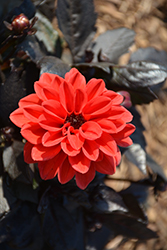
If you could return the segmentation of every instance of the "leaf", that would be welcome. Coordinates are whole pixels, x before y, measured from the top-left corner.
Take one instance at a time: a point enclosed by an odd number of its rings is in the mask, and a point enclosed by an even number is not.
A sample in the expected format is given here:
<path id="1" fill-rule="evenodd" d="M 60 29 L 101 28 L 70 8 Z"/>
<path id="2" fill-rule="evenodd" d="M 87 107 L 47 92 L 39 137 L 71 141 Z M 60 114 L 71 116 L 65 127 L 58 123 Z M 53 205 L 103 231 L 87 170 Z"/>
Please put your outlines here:
<path id="1" fill-rule="evenodd" d="M 130 186 L 126 189 L 120 192 L 119 194 L 122 196 L 124 196 L 124 194 L 133 195 L 138 202 L 140 206 L 143 206 L 144 203 L 144 206 L 147 202 L 147 200 L 149 193 L 149 187 L 151 186 L 150 183 L 148 183 L 147 179 L 144 180 L 136 182 L 132 182 Z"/>
<path id="2" fill-rule="evenodd" d="M 99 61 L 98 60 L 98 56 L 100 51 L 100 57 L 101 61 L 109 61 L 113 63 L 117 64 L 120 56 L 127 52 L 129 47 L 133 44 L 134 40 L 135 33 L 133 30 L 123 27 L 117 29 L 109 30 L 97 37 L 97 39 L 91 44 L 90 48 L 94 53 L 94 57 L 93 62 Z"/>
<path id="3" fill-rule="evenodd" d="M 62 77 L 64 77 L 65 74 L 71 69 L 69 65 L 63 62 L 63 61 L 56 57 L 50 56 L 46 56 L 42 58 L 39 62 L 40 67 L 41 69 L 40 74 L 43 74 L 45 72 L 56 74 Z"/>
<path id="4" fill-rule="evenodd" d="M 0 117 L 1 123 L 0 121 L 0 126 L 3 127 L 10 125 L 11 125 L 10 121 L 9 120 L 9 116 L 11 112 L 18 108 L 18 101 L 27 94 L 26 93 L 24 78 L 24 74 L 23 69 L 14 69 L 10 74 L 6 81 L 2 84 L 0 86 Z"/>
<path id="5" fill-rule="evenodd" d="M 135 125 L 136 129 L 131 136 L 130 136 L 132 140 L 134 143 L 138 143 L 141 147 L 142 148 L 145 150 L 146 145 L 146 141 L 144 135 L 143 136 L 143 131 L 145 131 L 145 127 L 143 125 L 141 121 L 141 117 L 139 113 L 135 107 L 133 105 L 129 110 L 133 116 L 133 120 L 132 121 L 133 125 Z"/>
<path id="6" fill-rule="evenodd" d="M 16 200 L 28 201 L 33 203 L 38 204 L 39 198 L 39 188 L 33 189 L 33 188 L 32 184 L 26 183 L 22 181 L 22 182 L 19 181 L 19 177 L 14 180 L 11 179 L 7 173 L 5 173 L 3 181 L 3 188 L 4 196 L 7 200 L 10 207 L 11 207 Z"/>
<path id="7" fill-rule="evenodd" d="M 140 48 L 136 51 L 133 53 L 132 53 L 130 58 L 129 63 L 137 61 L 148 61 L 156 63 L 166 65 L 167 67 L 167 52 L 163 50 L 158 50 L 153 47 L 149 47 L 145 48 Z"/>
<path id="8" fill-rule="evenodd" d="M 106 245 L 110 240 L 113 235 L 112 234 L 111 230 L 110 230 L 105 226 L 103 226 L 99 229 L 101 230 L 95 230 L 94 232 L 88 231 L 87 230 L 86 239 L 86 248 L 84 249 L 91 250 L 99 250 L 106 249 L 105 247 Z M 80 250 L 79 248 L 78 250 Z"/>
<path id="9" fill-rule="evenodd" d="M 139 220 L 143 222 L 143 223 L 147 223 L 148 221 L 143 209 L 142 206 L 137 199 L 137 197 L 135 197 L 135 195 L 129 192 L 129 194 L 127 190 L 122 190 L 124 191 L 120 192 L 121 197 L 122 197 L 124 202 L 128 208 L 129 213 L 128 211 L 129 216 L 131 216 L 137 219 L 141 219 Z"/>
<path id="10" fill-rule="evenodd" d="M 41 234 L 40 224 L 40 220 L 39 216 L 36 211 L 36 205 L 32 203 L 28 202 L 18 202 L 20 203 L 15 203 L 15 204 L 12 209 L 5 217 L 1 219 L 0 224 L 0 243 L 4 242 L 11 247 L 16 249 L 20 249 L 24 250 L 29 249 L 34 250 L 38 249 L 40 250 L 42 247 L 43 242 Z"/>
<path id="11" fill-rule="evenodd" d="M 146 160 L 147 164 L 150 168 L 154 174 L 156 174 L 162 178 L 163 180 L 163 181 L 167 182 L 167 178 L 161 166 L 155 161 L 154 160 L 147 152 L 146 156 Z"/>
<path id="12" fill-rule="evenodd" d="M 90 195 L 90 200 L 92 204 L 93 209 L 98 212 L 108 213 L 112 213 L 114 211 L 128 212 L 128 210 L 122 199 L 122 198 L 119 194 L 109 187 L 108 187 L 103 184 L 99 185 L 101 186 L 96 186 Z"/>
<path id="13" fill-rule="evenodd" d="M 0 193 L 0 216 L 6 212 L 9 211 L 10 208 L 9 207 L 7 200 L 4 196 L 2 186 L 2 179 L 0 179 L 0 186 L 1 184 Z"/>
<path id="14" fill-rule="evenodd" d="M 74 1 L 68 0 L 58 0 L 57 5 L 57 15 L 59 27 L 63 34 L 68 44 L 72 54 L 73 60 L 74 62 L 78 62 L 83 61 L 83 56 L 84 58 L 86 48 L 87 48 L 94 36 L 96 29 L 95 30 L 96 15 L 94 11 L 94 7 L 93 0 L 72 0 Z"/>
<path id="15" fill-rule="evenodd" d="M 23 50 L 31 59 L 34 63 L 38 63 L 39 60 L 45 55 L 41 50 L 39 44 L 35 38 L 34 36 L 29 36 L 25 38 L 23 42 L 17 45 L 16 53 L 17 52 L 21 50 Z"/>
<path id="16" fill-rule="evenodd" d="M 36 16 L 38 19 L 39 20 L 35 23 L 34 28 L 36 28 L 37 32 L 36 31 L 35 35 L 38 39 L 38 41 L 42 42 L 44 45 L 47 51 L 48 52 L 54 54 L 55 54 L 56 45 L 59 38 L 58 32 L 54 29 L 51 23 L 42 13 L 38 12 L 37 11 Z"/>
<path id="17" fill-rule="evenodd" d="M 128 160 L 138 167 L 141 172 L 146 175 L 147 174 L 146 163 L 146 153 L 142 148 L 140 144 L 134 143 L 132 145 L 128 147 L 128 149 L 124 152 L 126 153 L 124 153 Z"/>
<path id="18" fill-rule="evenodd" d="M 139 113 L 135 107 L 133 106 L 128 109 L 131 113 L 133 116 L 132 124 L 135 125 L 136 128 L 132 135 L 130 136 L 132 140 L 135 145 L 135 146 L 132 150 L 133 145 L 132 143 L 132 147 L 122 148 L 121 146 L 121 152 L 123 153 L 125 152 L 129 155 L 133 154 L 133 150 L 135 154 L 136 148 L 138 148 L 140 152 L 140 148 L 145 151 L 146 143 L 145 138 L 143 134 L 143 132 L 145 129 L 140 119 L 141 117 Z M 128 160 L 132 162 L 130 157 L 127 156 Z M 146 167 L 146 160 L 144 160 L 145 164 L 145 169 Z M 143 161 L 142 159 L 141 165 L 144 167 L 142 163 Z M 140 159 L 138 162 L 140 166 Z M 127 150 L 129 152 L 126 152 Z M 142 155 L 142 150 L 141 153 Z M 132 157 L 133 158 L 136 156 Z M 137 146 L 138 145 L 140 146 Z"/>
<path id="19" fill-rule="evenodd" d="M 113 69 L 113 76 L 112 80 L 115 81 L 120 85 L 126 86 L 133 89 L 140 87 L 147 87 L 158 84 L 162 82 L 166 79 L 167 75 L 167 68 L 159 64 L 154 63 L 150 62 L 140 61 L 136 61 L 138 62 L 132 62 L 125 66 L 118 66 L 120 67 L 114 66 Z"/>
<path id="20" fill-rule="evenodd" d="M 14 141 L 12 145 L 10 147 L 6 147 L 4 150 L 2 155 L 3 159 L 4 171 L 8 172 L 9 176 L 13 179 L 16 179 L 21 173 L 18 168 L 17 166 L 16 159 L 23 150 L 24 144 L 22 142 L 18 141 Z"/>
<path id="21" fill-rule="evenodd" d="M 148 47 L 146 48 L 141 48 L 136 51 L 137 52 L 132 53 L 132 54 L 129 61 L 130 63 L 133 62 L 141 60 L 144 61 L 148 61 L 156 63 L 165 66 L 163 67 L 167 67 L 167 55 L 166 51 L 162 50 L 158 50 L 152 47 Z M 151 86 L 151 90 L 152 90 L 158 95 L 160 90 L 165 82 L 165 79 L 164 81 L 159 83 L 159 84 Z"/>
<path id="22" fill-rule="evenodd" d="M 99 78 L 106 80 L 104 81 L 109 82 L 110 82 L 112 77 L 112 68 L 113 64 L 106 62 L 92 62 L 90 63 L 79 63 L 73 64 L 73 67 L 76 67 L 85 77 L 88 82 L 92 77 Z"/>
<path id="23" fill-rule="evenodd" d="M 35 176 L 34 171 L 35 173 L 35 168 L 34 164 L 27 164 L 24 160 L 24 158 L 23 151 L 17 156 L 16 161 L 16 163 L 19 171 L 20 171 L 21 174 L 18 176 L 17 181 L 18 181 L 22 182 L 26 184 L 30 184 L 34 185 L 34 187 L 38 188 L 38 184 L 39 183 L 35 182 Z"/>
<path id="24" fill-rule="evenodd" d="M 136 218 L 129 217 L 127 214 L 122 214 L 115 212 L 114 213 L 107 215 L 109 214 L 104 214 L 99 216 L 101 220 L 104 224 L 106 226 L 111 230 L 117 235 L 122 235 L 129 238 L 132 238 L 140 240 L 146 240 L 159 237 L 155 234 L 157 233 L 153 231 L 146 227 L 145 223 L 139 222 L 141 221 L 136 220 Z"/>
<path id="25" fill-rule="evenodd" d="M 60 204 L 56 201 L 50 199 L 50 205 L 47 209 L 44 216 L 43 225 L 43 232 L 44 240 L 48 247 L 51 247 L 51 249 L 57 249 L 62 250 L 66 249 L 67 250 L 74 249 L 77 240 L 76 237 L 76 230 L 75 223 L 68 211 Z"/>

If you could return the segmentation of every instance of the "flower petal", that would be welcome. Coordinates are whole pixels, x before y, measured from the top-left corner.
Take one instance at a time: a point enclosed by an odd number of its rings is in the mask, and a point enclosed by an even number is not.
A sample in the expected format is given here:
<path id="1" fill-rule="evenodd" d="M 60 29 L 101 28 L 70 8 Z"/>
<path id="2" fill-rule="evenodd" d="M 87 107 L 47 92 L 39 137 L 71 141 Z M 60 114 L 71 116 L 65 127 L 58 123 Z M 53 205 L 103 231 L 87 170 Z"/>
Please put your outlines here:
<path id="1" fill-rule="evenodd" d="M 23 98 L 19 101 L 19 107 L 22 107 L 20 108 L 30 105 L 37 104 L 41 104 L 41 101 L 35 93 L 31 94 Z"/>
<path id="2" fill-rule="evenodd" d="M 34 145 L 28 142 L 27 141 L 24 147 L 24 161 L 29 164 L 31 163 L 35 163 L 36 161 L 33 160 L 31 156 L 31 152 Z"/>
<path id="3" fill-rule="evenodd" d="M 69 162 L 68 158 L 68 156 L 60 167 L 58 171 L 58 179 L 61 184 L 64 184 L 71 180 L 74 176 L 76 172 L 71 166 Z"/>
<path id="4" fill-rule="evenodd" d="M 25 116 L 23 112 L 23 109 L 21 108 L 19 108 L 17 109 L 10 114 L 10 120 L 17 126 L 21 128 L 23 125 L 31 121 L 26 117 Z"/>
<path id="5" fill-rule="evenodd" d="M 23 108 L 23 112 L 26 118 L 27 117 L 31 122 L 38 123 L 38 119 L 41 114 L 42 114 L 43 110 L 42 106 L 35 104 L 33 105 L 26 106 Z"/>
<path id="6" fill-rule="evenodd" d="M 118 147 L 117 148 L 117 152 L 115 156 L 114 157 L 116 162 L 116 166 L 118 166 L 120 164 L 121 160 L 121 153 Z"/>
<path id="7" fill-rule="evenodd" d="M 71 126 L 69 126 L 67 134 L 67 137 L 70 144 L 75 150 L 79 150 L 82 146 L 84 142 L 84 138 L 82 137 L 78 131 L 74 130 L 75 129 Z"/>
<path id="8" fill-rule="evenodd" d="M 58 144 L 63 140 L 64 136 L 62 136 L 62 131 L 60 130 L 56 131 L 53 132 L 49 131 L 48 131 L 44 134 L 42 138 L 42 142 L 43 146 L 48 147 L 53 146 Z"/>
<path id="9" fill-rule="evenodd" d="M 104 132 L 101 137 L 96 140 L 96 141 L 99 145 L 99 149 L 105 154 L 106 154 L 110 156 L 114 156 L 117 152 L 117 146 L 115 141 L 111 135 L 109 134 Z"/>
<path id="10" fill-rule="evenodd" d="M 41 178 L 45 180 L 49 179 L 53 179 L 56 175 L 60 166 L 62 165 L 66 157 L 67 156 L 63 153 L 65 152 L 60 151 L 55 157 L 50 160 L 46 161 L 42 161 L 38 163 L 38 166 Z"/>
<path id="11" fill-rule="evenodd" d="M 81 113 L 83 108 L 85 105 L 87 101 L 87 97 L 85 93 L 82 89 L 77 89 L 75 93 L 75 104 L 74 113 L 77 114 Z"/>
<path id="12" fill-rule="evenodd" d="M 68 82 L 65 82 L 60 85 L 59 93 L 60 101 L 65 110 L 70 114 L 74 111 L 74 89 L 72 85 L 67 83 Z"/>
<path id="13" fill-rule="evenodd" d="M 43 73 L 40 77 L 39 81 L 42 83 L 46 83 L 46 84 L 50 85 L 54 78 L 55 78 L 55 74 L 49 73 Z"/>
<path id="14" fill-rule="evenodd" d="M 64 82 L 64 78 L 63 78 L 58 75 L 54 75 L 54 78 L 52 79 L 51 86 L 53 88 L 57 91 L 59 91 L 59 89 L 60 85 Z"/>
<path id="15" fill-rule="evenodd" d="M 126 122 L 130 122 L 131 121 L 133 117 L 131 113 L 126 109 L 122 106 L 118 105 L 120 106 L 116 105 L 118 106 L 112 106 L 111 111 L 111 113 L 109 119 L 112 120 L 119 119 L 123 119 L 125 123 Z"/>
<path id="16" fill-rule="evenodd" d="M 51 99 L 59 101 L 59 94 L 54 88 L 48 87 L 47 88 L 43 88 L 43 93 L 45 100 L 50 100 Z"/>
<path id="17" fill-rule="evenodd" d="M 42 140 L 42 139 L 43 134 L 44 136 L 45 130 L 39 126 L 39 124 L 33 123 L 30 123 L 32 122 L 26 124 L 22 127 L 21 132 L 22 136 L 28 141 L 33 144 L 40 144 Z"/>
<path id="18" fill-rule="evenodd" d="M 63 120 L 52 116 L 45 113 L 43 114 L 39 117 L 39 124 L 43 129 L 51 131 L 58 131 L 62 130 Z"/>
<path id="19" fill-rule="evenodd" d="M 91 160 L 86 157 L 85 156 L 82 151 L 79 154 L 73 157 L 69 156 L 69 161 L 73 169 L 80 173 L 84 174 L 84 173 L 88 172 L 90 166 Z"/>
<path id="20" fill-rule="evenodd" d="M 98 144 L 94 141 L 85 140 L 84 144 L 82 148 L 82 150 L 85 156 L 92 161 L 96 161 L 98 159 L 99 155 L 99 148 Z"/>
<path id="21" fill-rule="evenodd" d="M 93 79 L 95 78 L 92 79 L 87 83 L 86 88 L 86 92 L 88 96 L 88 101 L 100 95 L 101 95 L 105 88 L 105 82 L 101 79 Z"/>
<path id="22" fill-rule="evenodd" d="M 82 113 L 85 119 L 88 120 L 98 117 L 98 116 L 103 114 L 109 111 L 110 111 L 111 107 L 111 102 L 110 98 L 104 96 L 100 96 L 95 98 L 94 98 L 89 101 L 85 106 L 83 109 Z"/>
<path id="23" fill-rule="evenodd" d="M 116 169 L 116 162 L 114 157 L 112 156 L 108 156 L 104 154 L 103 157 L 104 158 L 100 161 L 96 162 L 92 162 L 92 166 L 93 164 L 96 170 L 97 171 L 103 174 L 107 174 L 111 175 L 115 173 Z"/>
<path id="24" fill-rule="evenodd" d="M 102 130 L 103 131 L 109 133 L 115 133 L 117 132 L 117 128 L 113 122 L 107 119 L 96 119 L 96 121 L 100 126 Z"/>
<path id="25" fill-rule="evenodd" d="M 118 145 L 122 147 L 127 147 L 133 144 L 133 142 L 131 138 L 129 137 L 120 139 L 116 138 L 115 140 Z"/>
<path id="26" fill-rule="evenodd" d="M 32 159 L 36 161 L 44 161 L 49 160 L 53 158 L 60 152 L 61 148 L 61 146 L 60 145 L 56 145 L 51 147 L 45 147 L 41 144 L 36 144 L 38 145 L 34 145 L 31 152 Z"/>
<path id="27" fill-rule="evenodd" d="M 123 96 L 111 90 L 107 90 L 103 92 L 103 96 L 109 97 L 112 102 L 112 105 L 118 105 L 122 103 L 124 98 Z"/>
<path id="28" fill-rule="evenodd" d="M 76 172 L 76 183 L 79 188 L 83 190 L 84 189 L 87 187 L 90 182 L 94 179 L 95 175 L 95 169 L 94 164 L 91 164 L 91 165 L 87 173 L 83 174 L 78 172 Z"/>
<path id="29" fill-rule="evenodd" d="M 102 129 L 101 128 L 96 122 L 92 121 L 87 121 L 89 122 L 85 122 L 79 129 L 79 131 L 82 137 L 84 137 L 86 139 L 90 140 L 94 140 L 100 137 L 102 133 Z"/>
<path id="30" fill-rule="evenodd" d="M 64 139 L 61 143 L 61 147 L 64 152 L 65 153 L 70 156 L 75 156 L 80 153 L 80 150 L 75 150 L 70 144 L 67 138 L 68 137 L 64 138 Z"/>
<path id="31" fill-rule="evenodd" d="M 132 124 L 126 124 L 124 128 L 119 132 L 118 133 L 113 135 L 114 139 L 120 139 L 118 138 L 123 139 L 129 137 L 135 130 L 136 129 L 134 125 Z"/>
<path id="32" fill-rule="evenodd" d="M 36 93 L 39 98 L 40 99 L 44 101 L 46 100 L 46 98 L 44 94 L 43 89 L 46 88 L 46 90 L 49 86 L 50 88 L 50 84 L 46 83 L 48 82 L 44 83 L 41 81 L 36 81 L 34 84 L 34 88 Z"/>
<path id="33" fill-rule="evenodd" d="M 56 118 L 62 120 L 60 121 L 64 121 L 67 115 L 67 112 L 66 111 L 60 103 L 59 101 L 53 100 L 46 100 L 48 101 L 44 101 L 42 104 L 44 111 L 49 114 Z"/>
<path id="34" fill-rule="evenodd" d="M 116 120 L 111 120 L 114 124 L 115 125 L 117 130 L 116 129 L 116 133 L 117 133 L 122 130 L 123 130 L 126 125 L 126 124 L 122 119 L 118 119 Z"/>
<path id="35" fill-rule="evenodd" d="M 72 68 L 70 71 L 65 74 L 65 80 L 73 85 L 74 89 L 78 89 L 79 88 L 84 89 L 86 85 L 86 81 L 84 76 L 75 68 Z"/>

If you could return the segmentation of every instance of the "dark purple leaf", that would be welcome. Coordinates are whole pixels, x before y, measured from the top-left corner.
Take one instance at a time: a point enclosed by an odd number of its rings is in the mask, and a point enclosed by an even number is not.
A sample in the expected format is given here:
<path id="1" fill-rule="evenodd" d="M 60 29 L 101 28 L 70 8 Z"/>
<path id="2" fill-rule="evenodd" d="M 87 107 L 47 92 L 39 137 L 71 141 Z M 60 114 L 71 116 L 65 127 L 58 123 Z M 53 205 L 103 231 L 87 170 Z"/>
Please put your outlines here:
<path id="1" fill-rule="evenodd" d="M 146 154 L 145 150 L 146 142 L 143 133 L 144 129 L 145 130 L 143 125 L 140 119 L 140 116 L 138 112 L 135 107 L 132 106 L 129 110 L 132 113 L 133 117 L 132 123 L 135 125 L 136 129 L 132 135 L 131 136 L 133 143 L 132 145 L 125 149 L 125 154 L 128 160 L 137 166 L 143 174 L 145 174 L 147 173 L 146 160 Z"/>
<path id="2" fill-rule="evenodd" d="M 113 211 L 117 211 L 128 212 L 128 210 L 122 199 L 122 198 L 119 194 L 109 187 L 108 187 L 103 184 L 104 185 L 97 186 L 94 188 L 90 195 L 90 201 L 92 204 L 93 209 L 98 212 L 108 213 L 112 213 Z"/>
<path id="3" fill-rule="evenodd" d="M 99 215 L 101 220 L 104 224 L 106 226 L 113 231 L 114 231 L 115 235 L 122 235 L 129 238 L 134 238 L 140 240 L 146 240 L 158 237 L 156 233 L 148 228 L 147 228 L 146 224 L 139 221 L 135 218 L 131 217 L 126 214 L 122 214 L 115 212 L 111 214 L 108 215 L 106 214 Z"/>
<path id="4" fill-rule="evenodd" d="M 119 194 L 121 194 L 121 198 L 122 197 L 124 202 L 128 208 L 128 214 L 131 216 L 136 218 L 137 219 L 138 219 L 142 220 L 143 223 L 148 223 L 147 218 L 141 205 L 138 201 L 136 197 L 131 193 L 125 192 L 127 191 L 123 191 Z"/>
<path id="5" fill-rule="evenodd" d="M 152 173 L 157 175 L 161 177 L 164 182 L 167 182 L 167 178 L 161 166 L 147 153 L 146 156 L 146 161 L 148 166 L 151 170 Z"/>
<path id="6" fill-rule="evenodd" d="M 24 201 L 29 201 L 33 203 L 38 204 L 39 196 L 39 188 L 33 189 L 33 185 L 28 183 L 28 184 L 23 180 L 20 177 L 21 181 L 20 182 L 19 177 L 14 180 L 11 179 L 7 173 L 6 172 L 3 181 L 3 185 L 4 197 L 7 199 L 9 206 L 13 206 L 11 205 L 18 199 Z"/>
<path id="7" fill-rule="evenodd" d="M 43 74 L 45 72 L 56 74 L 62 77 L 64 77 L 65 74 L 71 69 L 69 65 L 63 62 L 63 61 L 56 57 L 50 56 L 46 56 L 44 57 L 39 61 L 39 65 L 41 69 L 40 74 Z"/>
<path id="8" fill-rule="evenodd" d="M 1 127 L 7 126 L 10 124 L 9 117 L 10 113 L 15 110 L 18 106 L 18 102 L 22 97 L 26 96 L 26 92 L 25 79 L 25 73 L 22 68 L 22 70 L 18 69 L 14 69 L 10 74 L 6 81 L 2 84 L 0 86 L 0 113 Z"/>
<path id="9" fill-rule="evenodd" d="M 101 230 L 97 230 L 93 232 L 89 232 L 88 230 L 86 237 L 86 246 L 87 244 L 86 249 L 89 250 L 99 250 L 106 249 L 104 248 L 107 243 L 108 243 L 111 238 L 112 235 L 113 237 L 111 230 L 110 231 L 107 227 L 103 226 L 101 226 L 103 227 L 99 229 Z M 80 250 L 79 248 L 78 250 Z"/>
<path id="10" fill-rule="evenodd" d="M 40 220 L 40 218 L 36 211 L 36 205 L 32 203 L 28 202 L 17 202 L 19 203 L 15 203 L 12 209 L 6 216 L 1 219 L 0 224 L 0 243 L 4 242 L 13 249 L 21 249 L 23 250 L 30 249 L 32 250 L 41 249 L 43 243 L 41 235 Z"/>
<path id="11" fill-rule="evenodd" d="M 8 173 L 9 175 L 13 180 L 17 178 L 21 173 L 18 168 L 16 161 L 17 158 L 23 150 L 24 144 L 22 142 L 18 141 L 14 141 L 11 146 L 5 148 L 2 155 L 3 161 L 4 171 Z"/>
<path id="12" fill-rule="evenodd" d="M 152 47 L 149 47 L 145 48 L 140 48 L 136 51 L 133 53 L 132 53 L 130 58 L 129 63 L 137 61 L 148 61 L 156 63 L 166 65 L 167 67 L 167 52 L 163 50 L 158 50 Z"/>
<path id="13" fill-rule="evenodd" d="M 76 227 L 75 223 L 70 214 L 63 206 L 56 201 L 52 200 L 50 200 L 50 206 L 46 209 L 43 222 L 43 232 L 44 240 L 48 247 L 51 247 L 51 249 L 55 249 L 64 250 L 64 249 L 69 250 L 74 249 L 77 240 L 76 235 Z"/>
<path id="14" fill-rule="evenodd" d="M 93 61 L 96 62 L 98 61 L 98 56 L 100 51 L 100 60 L 103 61 L 109 61 L 113 63 L 117 64 L 118 62 L 119 57 L 128 51 L 128 48 L 132 45 L 134 41 L 135 33 L 133 30 L 122 27 L 117 29 L 111 30 L 109 30 L 99 36 L 98 37 L 92 44 L 90 48 L 91 48 L 93 53 L 94 53 L 94 57 Z"/>
<path id="15" fill-rule="evenodd" d="M 129 63 L 141 60 L 144 61 L 148 61 L 163 65 L 165 67 L 167 67 L 167 55 L 166 51 L 162 50 L 156 50 L 156 49 L 152 47 L 147 47 L 149 48 L 141 48 L 136 51 L 137 52 L 132 53 Z M 154 92 L 158 95 L 160 92 L 160 90 L 165 82 L 165 78 L 164 81 L 163 81 L 156 85 L 154 85 L 150 87 L 153 92 Z"/>
<path id="16" fill-rule="evenodd" d="M 39 60 L 45 55 L 40 48 L 39 44 L 35 38 L 34 36 L 29 36 L 25 38 L 23 42 L 18 45 L 17 46 L 16 52 L 22 50 L 20 51 L 24 51 L 30 58 L 34 63 L 38 63 Z"/>
<path id="17" fill-rule="evenodd" d="M 83 59 L 85 55 L 85 51 L 94 36 L 96 30 L 95 27 L 96 18 L 96 14 L 94 11 L 94 7 L 93 0 L 58 0 L 57 7 L 57 12 L 58 23 L 61 30 L 68 44 L 72 54 L 74 63 L 75 62 L 79 62 L 84 60 Z"/>
<path id="18" fill-rule="evenodd" d="M 125 154 L 128 160 L 138 167 L 141 172 L 146 175 L 147 174 L 146 161 L 146 154 L 145 150 L 141 147 L 141 145 L 137 143 L 133 143 L 132 145 L 128 147 L 129 148 L 125 151 L 124 155 Z"/>
<path id="19" fill-rule="evenodd" d="M 136 108 L 132 106 L 129 110 L 133 116 L 132 124 L 133 123 L 135 125 L 136 129 L 131 136 L 131 140 L 132 139 L 134 143 L 136 143 L 140 144 L 143 149 L 145 149 L 146 145 L 146 143 L 144 135 L 143 136 L 143 131 L 145 131 L 145 127 L 143 125 L 141 121 L 141 117 L 139 113 Z"/>
<path id="20" fill-rule="evenodd" d="M 132 182 L 130 186 L 126 189 L 120 192 L 120 195 L 123 196 L 125 195 L 123 194 L 130 194 L 134 196 L 137 200 L 141 206 L 147 202 L 147 200 L 149 193 L 149 187 L 151 186 L 149 182 L 148 182 L 147 179 L 143 180 L 139 182 Z M 143 217 L 142 220 L 144 220 Z"/>
<path id="21" fill-rule="evenodd" d="M 121 66 L 113 66 L 113 76 L 112 80 L 118 83 L 118 85 L 122 85 L 133 89 L 137 89 L 139 87 L 147 87 L 158 84 L 162 82 L 166 79 L 167 75 L 167 68 L 162 65 L 150 62 L 140 61 L 136 61 L 138 62 L 134 62 L 127 64 L 129 65 Z"/>

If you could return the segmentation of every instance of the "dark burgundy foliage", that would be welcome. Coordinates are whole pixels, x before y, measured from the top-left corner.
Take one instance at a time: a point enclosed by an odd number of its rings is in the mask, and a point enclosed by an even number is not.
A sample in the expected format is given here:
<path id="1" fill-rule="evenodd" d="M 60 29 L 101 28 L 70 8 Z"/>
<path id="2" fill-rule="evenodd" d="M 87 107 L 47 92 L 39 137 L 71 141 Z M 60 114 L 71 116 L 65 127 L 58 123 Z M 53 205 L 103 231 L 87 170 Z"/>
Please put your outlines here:
<path id="1" fill-rule="evenodd" d="M 1 58 L 0 65 L 1 69 L 0 76 L 0 172 L 4 197 L 1 197 L 0 220 L 0 249 L 7 250 L 19 249 L 24 250 L 80 250 L 91 249 L 102 250 L 108 241 L 118 235 L 141 240 L 146 240 L 157 237 L 156 233 L 147 228 L 147 217 L 142 205 L 147 203 L 148 189 L 153 186 L 155 195 L 167 189 L 167 179 L 161 167 L 145 151 L 146 142 L 142 133 L 144 129 L 138 113 L 135 108 L 135 104 L 149 103 L 158 97 L 154 92 L 158 93 L 167 76 L 167 57 L 164 51 L 158 52 L 152 48 L 142 49 L 133 54 L 128 65 L 122 66 L 117 65 L 119 57 L 128 51 L 129 46 L 133 44 L 135 34 L 133 30 L 122 28 L 106 32 L 93 41 L 96 30 L 95 25 L 97 15 L 94 10 L 93 0 L 58 0 L 56 14 L 59 26 L 70 49 L 72 56 L 72 66 L 77 68 L 88 80 L 94 77 L 104 79 L 107 88 L 116 91 L 125 90 L 130 93 L 133 106 L 130 109 L 134 117 L 132 122 L 136 127 L 136 131 L 131 137 L 134 142 L 143 153 L 144 162 L 137 158 L 139 151 L 132 152 L 128 149 L 137 166 L 144 174 L 147 170 L 150 175 L 142 181 L 131 183 L 130 187 L 119 193 L 108 187 L 104 183 L 106 175 L 98 173 L 95 178 L 85 190 L 78 189 L 73 180 L 63 186 L 55 179 L 44 181 L 40 178 L 36 164 L 25 164 L 23 154 L 23 144 L 20 132 L 9 120 L 9 114 L 18 107 L 18 101 L 23 97 L 33 92 L 33 85 L 42 73 L 47 72 L 57 74 L 62 77 L 72 67 L 54 54 L 61 55 L 61 49 L 60 45 L 55 53 L 48 52 L 44 44 L 35 37 L 27 33 L 15 39 L 12 32 L 4 26 L 4 21 L 11 23 L 14 17 L 23 13 L 29 20 L 34 17 L 39 3 L 35 7 L 30 0 L 24 0 L 21 5 L 2 13 L 0 27 L 0 50 Z M 42 13 L 50 13 L 44 4 Z M 122 154 L 126 151 L 121 148 Z"/>

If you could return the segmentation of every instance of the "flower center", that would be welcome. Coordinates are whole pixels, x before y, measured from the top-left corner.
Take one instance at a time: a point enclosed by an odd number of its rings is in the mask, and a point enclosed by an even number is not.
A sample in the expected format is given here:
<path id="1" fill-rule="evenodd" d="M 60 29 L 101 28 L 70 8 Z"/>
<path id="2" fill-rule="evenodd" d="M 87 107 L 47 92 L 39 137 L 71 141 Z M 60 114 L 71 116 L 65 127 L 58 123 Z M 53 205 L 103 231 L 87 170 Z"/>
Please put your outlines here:
<path id="1" fill-rule="evenodd" d="M 73 112 L 70 116 L 67 116 L 65 123 L 68 123 L 69 122 L 71 126 L 73 126 L 74 129 L 79 129 L 80 127 L 85 121 L 84 117 L 80 114 L 79 115 L 75 115 Z"/>

